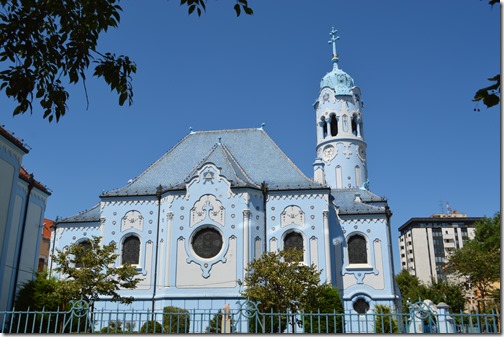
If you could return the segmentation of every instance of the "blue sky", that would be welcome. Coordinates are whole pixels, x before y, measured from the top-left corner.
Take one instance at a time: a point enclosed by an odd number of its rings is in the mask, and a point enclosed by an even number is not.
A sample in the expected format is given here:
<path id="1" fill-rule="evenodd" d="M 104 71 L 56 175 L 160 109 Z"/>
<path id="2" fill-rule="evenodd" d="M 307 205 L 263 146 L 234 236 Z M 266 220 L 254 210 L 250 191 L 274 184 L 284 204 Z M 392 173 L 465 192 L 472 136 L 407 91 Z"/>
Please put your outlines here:
<path id="1" fill-rule="evenodd" d="M 58 124 L 45 121 L 37 105 L 32 115 L 12 117 L 12 103 L 1 97 L 2 117 L 0 123 L 32 147 L 22 164 L 53 192 L 46 209 L 46 218 L 67 217 L 95 206 L 102 192 L 124 186 L 182 139 L 189 131 L 261 127 L 264 122 L 267 133 L 307 176 L 312 177 L 316 140 L 314 101 L 317 97 L 321 78 L 331 69 L 331 47 L 328 43 L 330 29 L 334 26 L 340 37 L 337 46 L 341 66 L 361 89 L 365 107 L 363 114 L 371 191 L 388 199 L 392 212 L 392 234 L 396 272 L 399 268 L 397 228 L 412 217 L 427 217 L 435 213 L 446 212 L 446 202 L 455 210 L 473 216 L 491 216 L 500 209 L 500 108 L 488 109 L 471 101 L 476 90 L 491 83 L 485 80 L 500 72 L 500 6 L 489 7 L 486 0 L 462 0 L 456 1 L 428 0 L 421 1 L 249 0 L 255 15 L 235 17 L 232 0 L 209 0 L 203 17 L 189 16 L 178 0 L 122 0 L 123 13 L 119 28 L 110 31 L 100 39 L 99 51 L 128 55 L 137 63 L 138 71 L 134 78 L 134 106 L 118 107 L 118 98 L 101 81 L 88 76 L 87 87 L 90 104 L 87 110 L 82 83 L 70 87 L 69 111 Z"/>

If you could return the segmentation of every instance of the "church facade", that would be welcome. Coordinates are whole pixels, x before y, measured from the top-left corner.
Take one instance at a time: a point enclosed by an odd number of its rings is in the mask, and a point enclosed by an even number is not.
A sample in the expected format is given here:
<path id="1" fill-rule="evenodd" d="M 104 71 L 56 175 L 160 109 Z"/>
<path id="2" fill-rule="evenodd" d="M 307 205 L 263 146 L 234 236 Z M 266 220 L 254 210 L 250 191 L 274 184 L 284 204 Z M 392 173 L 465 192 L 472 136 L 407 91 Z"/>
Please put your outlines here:
<path id="1" fill-rule="evenodd" d="M 349 75 L 339 68 L 339 61 L 336 51 L 336 31 L 332 30 L 330 42 L 333 46 L 332 69 L 322 78 L 319 96 L 315 104 L 314 125 L 317 129 L 313 180 L 304 175 L 267 134 L 262 128 L 191 132 L 163 156 L 127 185 L 119 189 L 103 193 L 98 204 L 91 209 L 58 222 L 54 240 L 55 247 L 59 250 L 72 243 L 82 243 L 94 236 L 101 236 L 104 243 L 116 242 L 119 256 L 115 264 L 132 263 L 143 279 L 135 290 L 123 290 L 122 295 L 135 297 L 134 303 L 127 306 L 136 310 L 160 310 L 169 305 L 190 309 L 222 308 L 226 302 L 232 306 L 241 298 L 239 280 L 243 280 L 246 265 L 267 251 L 274 251 L 295 247 L 304 249 L 303 263 L 316 265 L 321 272 L 321 282 L 331 283 L 339 289 L 346 313 L 369 313 L 377 303 L 395 308 L 399 295 L 394 282 L 390 227 L 390 211 L 386 200 L 369 191 L 363 121 L 363 109 L 360 90 Z M 98 306 L 115 309 L 123 306 L 104 300 Z"/>

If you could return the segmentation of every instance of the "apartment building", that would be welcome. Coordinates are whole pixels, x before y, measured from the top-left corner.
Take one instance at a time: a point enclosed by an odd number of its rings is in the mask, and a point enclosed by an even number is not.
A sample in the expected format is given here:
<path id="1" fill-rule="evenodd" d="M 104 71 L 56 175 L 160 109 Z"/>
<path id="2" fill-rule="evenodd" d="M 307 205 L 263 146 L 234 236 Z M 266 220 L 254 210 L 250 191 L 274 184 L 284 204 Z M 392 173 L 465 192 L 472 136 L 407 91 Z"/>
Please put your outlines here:
<path id="1" fill-rule="evenodd" d="M 474 238 L 474 223 L 482 218 L 480 217 L 467 217 L 467 215 L 454 211 L 453 213 L 443 214 L 434 214 L 430 217 L 424 218 L 412 218 L 409 220 L 398 229 L 400 233 L 399 240 L 399 247 L 401 268 L 407 270 L 410 274 L 418 277 L 420 281 L 426 284 L 430 284 L 432 279 L 437 280 L 444 280 L 443 269 L 445 264 L 450 250 L 461 248 L 467 240 Z"/>

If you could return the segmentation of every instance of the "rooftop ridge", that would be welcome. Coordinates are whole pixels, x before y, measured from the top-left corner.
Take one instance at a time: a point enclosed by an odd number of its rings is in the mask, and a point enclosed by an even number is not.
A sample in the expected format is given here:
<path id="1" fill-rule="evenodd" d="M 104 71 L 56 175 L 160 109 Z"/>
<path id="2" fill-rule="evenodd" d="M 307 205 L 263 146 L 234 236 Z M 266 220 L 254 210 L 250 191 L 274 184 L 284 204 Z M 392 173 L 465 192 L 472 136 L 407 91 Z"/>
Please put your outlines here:
<path id="1" fill-rule="evenodd" d="M 325 187 L 326 186 L 317 182 L 313 179 L 306 176 L 292 161 L 276 143 L 263 129 L 257 130 L 261 132 L 262 132 L 267 139 L 272 143 L 282 156 L 300 175 L 308 181 L 316 185 L 321 187 Z"/>
<path id="2" fill-rule="evenodd" d="M 246 177 L 249 182 L 254 184 L 255 185 L 254 181 L 251 178 L 243 168 L 238 161 L 232 154 L 230 150 L 223 144 L 222 147 L 225 152 L 233 161 L 233 162 L 237 167 L 242 174 Z M 228 156 L 224 159 L 228 160 Z M 234 165 L 231 163 L 230 161 L 230 165 Z"/>

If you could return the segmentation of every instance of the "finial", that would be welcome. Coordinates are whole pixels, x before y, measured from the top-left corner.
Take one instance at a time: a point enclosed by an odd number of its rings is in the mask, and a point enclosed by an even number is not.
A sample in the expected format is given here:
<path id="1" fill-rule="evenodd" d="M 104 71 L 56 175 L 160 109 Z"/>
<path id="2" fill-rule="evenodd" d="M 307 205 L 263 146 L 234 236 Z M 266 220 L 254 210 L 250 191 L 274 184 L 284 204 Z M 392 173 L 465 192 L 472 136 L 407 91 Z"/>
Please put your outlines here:
<path id="1" fill-rule="evenodd" d="M 221 141 L 221 137 L 218 137 L 218 144 L 221 145 L 222 144 Z"/>
<path id="2" fill-rule="evenodd" d="M 193 133 L 193 129 L 190 125 L 189 130 L 191 134 Z"/>
<path id="3" fill-rule="evenodd" d="M 332 48 L 333 50 L 332 55 L 333 53 L 332 58 L 333 62 L 338 62 L 338 56 L 336 52 L 336 42 L 339 38 L 336 33 L 337 33 L 337 29 L 336 31 L 333 26 L 332 29 L 329 35 L 331 36 L 331 39 L 327 42 L 330 44 L 332 44 Z"/>
<path id="4" fill-rule="evenodd" d="M 264 123 L 262 123 L 260 128 L 258 129 L 263 130 L 266 124 Z"/>

